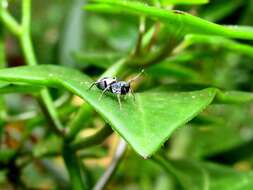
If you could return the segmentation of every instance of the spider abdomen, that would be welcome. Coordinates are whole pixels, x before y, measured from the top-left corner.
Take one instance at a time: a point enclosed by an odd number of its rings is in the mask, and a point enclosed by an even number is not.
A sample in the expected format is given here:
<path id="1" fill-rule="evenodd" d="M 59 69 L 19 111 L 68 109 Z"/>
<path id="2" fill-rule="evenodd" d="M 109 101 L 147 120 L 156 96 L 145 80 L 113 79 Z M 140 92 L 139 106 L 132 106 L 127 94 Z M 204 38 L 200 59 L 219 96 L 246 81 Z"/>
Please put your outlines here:
<path id="1" fill-rule="evenodd" d="M 96 82 L 97 89 L 98 87 L 100 90 L 104 90 L 105 89 L 112 84 L 117 82 L 116 78 L 115 77 L 111 78 L 113 77 L 105 77 L 101 79 Z"/>

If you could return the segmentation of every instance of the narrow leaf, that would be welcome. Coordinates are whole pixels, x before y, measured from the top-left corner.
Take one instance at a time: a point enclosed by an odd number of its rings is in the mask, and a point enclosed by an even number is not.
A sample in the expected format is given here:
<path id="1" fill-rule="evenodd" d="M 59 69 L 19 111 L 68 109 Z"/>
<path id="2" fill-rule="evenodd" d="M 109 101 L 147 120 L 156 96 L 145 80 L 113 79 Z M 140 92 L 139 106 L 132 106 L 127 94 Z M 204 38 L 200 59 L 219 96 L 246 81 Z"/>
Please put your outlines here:
<path id="1" fill-rule="evenodd" d="M 149 6 L 145 4 L 138 2 L 131 2 L 123 0 L 124 1 L 110 0 L 93 0 L 94 4 L 90 4 L 85 7 L 86 10 L 96 10 L 96 6 L 107 5 L 105 6 L 110 6 L 114 9 L 117 9 L 118 12 L 136 15 L 140 16 L 143 15 L 162 22 L 166 24 L 170 28 L 175 29 L 173 30 L 181 32 L 184 34 L 203 34 L 210 35 L 223 36 L 231 38 L 246 39 L 253 39 L 253 28 L 251 27 L 228 26 L 224 26 L 213 23 L 200 18 L 181 11 L 171 11 Z"/>
<path id="2" fill-rule="evenodd" d="M 185 39 L 183 43 L 185 47 L 188 47 L 195 44 L 207 44 L 219 46 L 224 48 L 230 50 L 246 55 L 250 57 L 253 57 L 253 46 L 248 45 L 237 42 L 223 37 L 218 36 L 200 35 L 189 35 L 185 36 Z"/>
<path id="3" fill-rule="evenodd" d="M 204 4 L 209 3 L 209 0 L 161 0 L 161 3 L 164 5 L 169 5 L 171 4 L 176 5 L 178 4 L 189 5 Z"/>
<path id="4" fill-rule="evenodd" d="M 15 93 L 39 93 L 42 88 L 41 86 L 27 85 L 22 85 L 10 84 L 8 83 L 3 86 L 2 87 L 0 83 L 0 94 Z"/>
<path id="5" fill-rule="evenodd" d="M 224 92 L 218 91 L 217 97 L 216 99 L 218 103 L 245 103 L 252 102 L 253 100 L 253 93 L 249 92 L 235 91 L 230 91 Z"/>
<path id="6" fill-rule="evenodd" d="M 216 1 L 211 3 L 207 8 L 201 9 L 199 15 L 203 18 L 210 21 L 214 22 L 222 19 L 227 17 L 231 15 L 246 1 L 243 0 L 227 1 L 222 0 L 224 1 Z"/>

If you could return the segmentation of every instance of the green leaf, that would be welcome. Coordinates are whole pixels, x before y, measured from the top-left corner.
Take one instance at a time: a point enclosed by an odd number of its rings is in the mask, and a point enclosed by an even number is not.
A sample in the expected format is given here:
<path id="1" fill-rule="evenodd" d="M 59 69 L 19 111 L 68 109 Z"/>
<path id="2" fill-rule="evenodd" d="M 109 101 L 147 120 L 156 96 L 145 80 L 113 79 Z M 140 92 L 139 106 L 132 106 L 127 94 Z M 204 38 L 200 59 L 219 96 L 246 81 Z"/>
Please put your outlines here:
<path id="1" fill-rule="evenodd" d="M 227 104 L 236 103 L 245 103 L 252 102 L 253 100 L 253 93 L 249 92 L 235 91 L 230 91 L 224 92 L 218 91 L 217 97 L 216 100 L 218 103 L 229 103 Z"/>
<path id="2" fill-rule="evenodd" d="M 182 44 L 184 45 L 182 46 L 188 47 L 195 44 L 206 44 L 218 46 L 222 47 L 226 49 L 230 50 L 246 55 L 250 57 L 253 57 L 253 46 L 248 45 L 237 42 L 223 37 L 218 36 L 200 35 L 186 35 L 184 40 Z"/>
<path id="3" fill-rule="evenodd" d="M 199 90 L 206 88 L 207 88 L 210 86 L 206 84 L 196 83 L 169 83 L 171 84 L 162 85 L 151 89 L 148 91 L 157 92 L 185 92 Z"/>
<path id="4" fill-rule="evenodd" d="M 201 34 L 212 35 L 223 36 L 231 38 L 246 39 L 253 39 L 253 28 L 251 27 L 228 26 L 224 26 L 213 23 L 200 18 L 189 14 L 185 12 L 177 11 L 171 11 L 149 6 L 145 4 L 137 2 L 122 1 L 112 0 L 93 0 L 94 4 L 90 4 L 85 7 L 86 10 L 96 10 L 97 6 L 105 6 L 110 7 L 117 10 L 117 12 L 138 15 L 138 16 L 143 15 L 162 22 L 166 24 L 168 27 L 181 32 L 184 34 Z"/>
<path id="5" fill-rule="evenodd" d="M 234 91 L 222 91 L 218 89 L 217 88 L 215 100 L 214 102 L 216 103 L 223 104 L 239 104 L 248 103 L 253 101 L 253 94 L 252 92 Z M 209 86 L 205 84 L 191 83 L 173 83 L 165 85 L 164 85 L 154 88 L 148 91 L 157 92 L 185 92 L 203 89 L 208 87 Z"/>
<path id="6" fill-rule="evenodd" d="M 111 125 L 138 153 L 144 157 L 147 157 L 151 155 L 160 148 L 165 141 L 169 138 L 173 131 L 193 118 L 207 106 L 211 103 L 216 93 L 216 89 L 209 88 L 202 90 L 190 92 L 180 93 L 148 92 L 150 93 L 136 93 L 136 99 L 135 101 L 130 97 L 125 100 L 122 100 L 122 110 L 119 110 L 119 106 L 116 98 L 110 95 L 105 95 L 101 101 L 97 101 L 102 91 L 96 89 L 88 90 L 89 87 L 92 82 L 89 77 L 86 76 L 75 70 L 56 66 L 25 66 L 27 67 L 22 67 L 0 70 L 0 79 L 13 82 L 26 82 L 30 84 L 44 85 L 61 88 L 64 87 L 85 100 L 99 112 Z"/>
<path id="7" fill-rule="evenodd" d="M 175 5 L 179 4 L 188 5 L 200 4 L 204 4 L 209 3 L 209 0 L 161 0 L 161 3 L 164 5 L 171 5 L 171 4 Z"/>
<path id="8" fill-rule="evenodd" d="M 193 190 L 191 189 L 198 190 L 251 190 L 253 187 L 253 180 L 252 182 L 253 172 L 243 172 L 237 171 L 231 168 L 211 163 L 199 162 L 187 160 L 169 161 L 159 157 L 154 160 L 162 166 L 170 173 L 172 173 L 178 180 L 182 186 L 186 190 Z"/>
<path id="9" fill-rule="evenodd" d="M 0 81 L 0 88 L 3 88 L 9 85 L 9 83 L 8 82 Z"/>
<path id="10" fill-rule="evenodd" d="M 41 86 L 24 85 L 20 85 L 7 83 L 2 83 L 1 81 L 0 86 L 0 94 L 15 93 L 39 93 L 42 88 Z"/>

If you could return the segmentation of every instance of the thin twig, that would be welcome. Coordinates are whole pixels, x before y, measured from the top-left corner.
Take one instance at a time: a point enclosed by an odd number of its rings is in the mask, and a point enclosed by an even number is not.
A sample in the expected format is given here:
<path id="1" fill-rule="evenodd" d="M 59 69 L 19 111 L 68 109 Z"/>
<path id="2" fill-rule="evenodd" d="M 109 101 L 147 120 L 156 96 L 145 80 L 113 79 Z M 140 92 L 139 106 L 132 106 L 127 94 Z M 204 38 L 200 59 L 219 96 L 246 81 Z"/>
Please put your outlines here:
<path id="1" fill-rule="evenodd" d="M 115 172 L 121 161 L 127 148 L 127 143 L 122 139 L 121 139 L 118 146 L 114 156 L 112 160 L 112 161 L 109 166 L 104 173 L 100 178 L 94 187 L 93 190 L 103 190 L 109 182 Z"/>
<path id="2" fill-rule="evenodd" d="M 52 111 L 49 110 L 51 109 L 47 107 L 49 99 L 46 98 L 42 96 L 40 97 L 38 97 L 37 100 L 40 106 L 42 112 L 45 116 L 45 117 L 47 120 L 49 124 L 49 128 L 53 131 L 58 135 L 62 136 L 64 135 L 63 132 L 58 126 L 61 125 L 58 120 L 59 119 L 55 120 L 55 117 L 52 117 Z M 49 97 L 49 94 L 47 95 L 48 90 L 47 92 L 46 90 L 45 94 Z"/>

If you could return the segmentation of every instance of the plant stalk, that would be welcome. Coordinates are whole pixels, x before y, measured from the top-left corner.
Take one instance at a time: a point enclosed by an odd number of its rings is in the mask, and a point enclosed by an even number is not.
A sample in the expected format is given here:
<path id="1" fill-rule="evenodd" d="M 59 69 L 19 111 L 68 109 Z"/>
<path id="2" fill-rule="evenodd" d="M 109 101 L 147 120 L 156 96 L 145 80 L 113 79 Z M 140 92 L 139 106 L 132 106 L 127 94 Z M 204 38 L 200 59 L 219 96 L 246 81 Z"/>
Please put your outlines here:
<path id="1" fill-rule="evenodd" d="M 101 143 L 109 136 L 113 133 L 113 131 L 110 127 L 110 126 L 107 125 L 105 126 L 93 135 L 90 136 L 86 138 L 76 142 L 77 143 L 73 143 L 71 147 L 74 149 L 72 150 L 78 150 L 93 146 L 97 145 Z"/>

